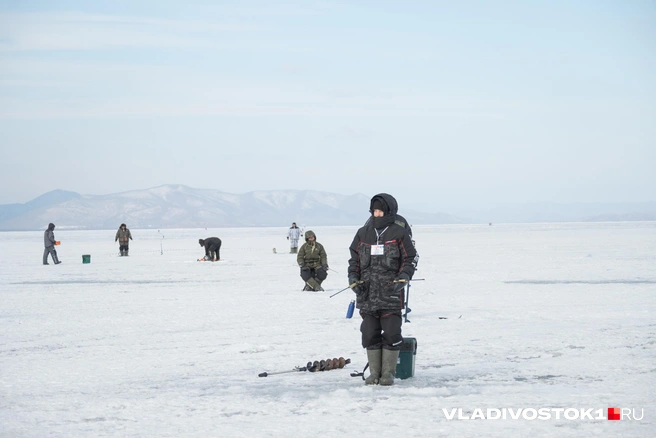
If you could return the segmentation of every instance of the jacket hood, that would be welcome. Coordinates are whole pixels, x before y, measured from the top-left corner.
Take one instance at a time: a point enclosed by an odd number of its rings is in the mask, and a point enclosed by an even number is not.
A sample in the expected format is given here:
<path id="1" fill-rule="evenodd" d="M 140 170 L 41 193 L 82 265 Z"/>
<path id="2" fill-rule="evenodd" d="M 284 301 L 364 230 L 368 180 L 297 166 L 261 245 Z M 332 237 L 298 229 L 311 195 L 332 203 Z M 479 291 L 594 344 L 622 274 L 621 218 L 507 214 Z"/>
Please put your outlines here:
<path id="1" fill-rule="evenodd" d="M 379 193 L 371 198 L 369 211 L 373 214 L 373 205 L 376 200 L 379 200 L 385 208 L 384 211 L 386 216 L 390 215 L 396 215 L 398 211 L 398 205 L 396 200 L 393 196 L 386 193 Z"/>
<path id="2" fill-rule="evenodd" d="M 55 229 L 55 225 L 53 223 L 49 223 L 48 227 L 48 231 L 49 230 L 51 231 Z"/>
<path id="3" fill-rule="evenodd" d="M 305 232 L 305 240 L 307 243 L 310 237 L 314 237 L 316 243 L 316 235 L 313 231 L 309 230 Z"/>

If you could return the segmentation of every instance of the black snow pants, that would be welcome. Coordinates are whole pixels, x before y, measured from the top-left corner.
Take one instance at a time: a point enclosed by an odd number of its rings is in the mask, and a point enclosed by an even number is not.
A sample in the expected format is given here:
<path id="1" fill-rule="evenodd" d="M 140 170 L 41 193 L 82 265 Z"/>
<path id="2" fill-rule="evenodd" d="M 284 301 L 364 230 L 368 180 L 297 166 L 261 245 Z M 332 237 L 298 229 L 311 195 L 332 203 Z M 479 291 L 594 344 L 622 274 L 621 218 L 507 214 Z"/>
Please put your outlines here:
<path id="1" fill-rule="evenodd" d="M 401 327 L 402 325 L 402 317 L 400 311 L 381 311 L 376 314 L 360 313 L 363 320 L 361 324 L 362 342 L 362 346 L 367 349 L 378 349 L 383 348 L 391 350 L 399 350 L 403 340 Z"/>

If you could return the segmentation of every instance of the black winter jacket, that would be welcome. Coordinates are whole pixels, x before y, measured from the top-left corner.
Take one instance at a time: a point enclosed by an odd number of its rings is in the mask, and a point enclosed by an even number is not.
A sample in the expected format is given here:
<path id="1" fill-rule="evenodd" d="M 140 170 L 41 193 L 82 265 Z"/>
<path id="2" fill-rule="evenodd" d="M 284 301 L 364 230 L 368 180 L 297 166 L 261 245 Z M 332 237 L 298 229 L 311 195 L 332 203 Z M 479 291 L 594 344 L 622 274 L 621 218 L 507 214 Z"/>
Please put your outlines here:
<path id="1" fill-rule="evenodd" d="M 348 271 L 349 279 L 356 278 L 365 282 L 360 286 L 362 293 L 357 296 L 357 303 L 356 307 L 365 313 L 374 313 L 382 310 L 399 311 L 404 307 L 404 289 L 395 287 L 393 281 L 399 274 L 404 273 L 411 279 L 415 270 L 414 264 L 416 252 L 410 233 L 409 226 L 402 217 L 397 216 L 397 202 L 392 196 L 384 193 L 372 197 L 371 205 L 376 198 L 384 201 L 386 207 L 385 216 L 378 218 L 371 217 L 363 227 L 358 230 L 349 249 L 351 254 Z M 381 255 L 372 255 L 372 247 L 382 245 Z"/>
<path id="2" fill-rule="evenodd" d="M 222 243 L 220 239 L 217 237 L 212 237 L 204 239 L 204 246 L 206 255 L 208 256 L 210 255 L 210 251 L 216 251 L 220 248 Z"/>
<path id="3" fill-rule="evenodd" d="M 52 223 L 50 223 L 47 229 L 44 233 L 44 245 L 46 248 L 50 247 L 54 247 L 55 243 L 55 238 L 54 233 L 55 225 Z"/>

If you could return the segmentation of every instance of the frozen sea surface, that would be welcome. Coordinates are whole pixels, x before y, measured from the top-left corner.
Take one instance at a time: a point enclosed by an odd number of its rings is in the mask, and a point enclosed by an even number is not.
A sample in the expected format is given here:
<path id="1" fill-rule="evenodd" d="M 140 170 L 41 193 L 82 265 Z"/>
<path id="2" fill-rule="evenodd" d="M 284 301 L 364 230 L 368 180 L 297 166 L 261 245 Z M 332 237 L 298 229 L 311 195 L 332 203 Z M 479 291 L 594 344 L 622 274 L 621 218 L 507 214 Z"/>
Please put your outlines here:
<path id="1" fill-rule="evenodd" d="M 151 230 L 133 230 L 129 257 L 119 257 L 113 231 L 55 231 L 62 265 L 41 265 L 43 232 L 0 232 L 0 437 L 210 436 L 233 437 L 307 436 L 408 437 L 465 436 L 531 437 L 606 436 L 656 437 L 656 222 L 620 223 L 416 226 L 414 232 L 421 259 L 410 294 L 410 323 L 403 324 L 404 335 L 418 338 L 415 375 L 390 387 L 367 387 L 349 375 L 366 365 L 366 354 L 360 345 L 359 317 L 344 318 L 352 292 L 328 296 L 346 286 L 348 247 L 357 227 L 312 227 L 328 253 L 331 270 L 323 293 L 303 292 L 294 255 L 287 254 L 286 228 Z M 478 409 L 565 408 L 602 410 L 604 419 L 494 420 L 449 420 L 443 411 L 458 408 L 468 417 Z M 343 369 L 317 373 L 299 372 L 259 378 L 259 372 L 287 371 L 311 361 L 343 356 L 353 361 Z M 195 261 L 204 254 L 196 241 L 213 235 L 223 239 L 220 263 Z M 608 407 L 631 408 L 642 420 L 605 421 Z M 91 264 L 82 264 L 82 254 L 91 254 Z"/>

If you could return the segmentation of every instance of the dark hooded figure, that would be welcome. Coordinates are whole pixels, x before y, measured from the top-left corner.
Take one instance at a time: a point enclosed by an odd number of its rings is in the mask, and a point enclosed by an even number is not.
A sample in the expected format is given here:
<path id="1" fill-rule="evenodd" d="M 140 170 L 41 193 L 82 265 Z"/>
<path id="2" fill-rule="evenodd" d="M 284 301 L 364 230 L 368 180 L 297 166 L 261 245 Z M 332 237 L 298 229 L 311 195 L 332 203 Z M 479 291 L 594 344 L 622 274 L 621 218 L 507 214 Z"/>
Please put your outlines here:
<path id="1" fill-rule="evenodd" d="M 133 240 L 129 229 L 127 229 L 126 224 L 122 223 L 120 226 L 115 236 L 115 242 L 119 241 L 120 256 L 128 256 L 129 246 L 129 240 Z"/>
<path id="2" fill-rule="evenodd" d="M 222 242 L 218 237 L 210 237 L 205 239 L 199 239 L 199 244 L 205 248 L 205 260 L 214 261 L 220 261 L 220 250 Z"/>
<path id="3" fill-rule="evenodd" d="M 416 253 L 410 232 L 409 226 L 403 217 L 397 215 L 398 205 L 394 197 L 385 193 L 374 195 L 370 202 L 370 211 L 372 215 L 362 228 L 358 230 L 350 247 L 350 255 L 348 273 L 350 285 L 357 283 L 353 290 L 356 295 L 358 309 L 363 320 L 360 328 L 362 335 L 362 346 L 366 348 L 371 375 L 365 380 L 365 384 L 393 385 L 399 351 L 403 340 L 401 332 L 405 287 L 414 274 Z"/>
<path id="4" fill-rule="evenodd" d="M 305 284 L 303 291 L 323 291 L 321 284 L 327 277 L 327 272 L 329 268 L 327 259 L 327 255 L 323 245 L 317 242 L 315 233 L 309 229 L 305 234 L 305 242 L 298 251 L 297 262 L 300 268 L 300 277 L 304 280 Z"/>
<path id="5" fill-rule="evenodd" d="M 48 229 L 44 232 L 44 245 L 45 247 L 43 255 L 43 265 L 49 265 L 48 260 L 48 255 L 51 255 L 52 259 L 55 264 L 59 264 L 61 263 L 58 258 L 57 253 L 54 247 L 56 243 L 54 232 L 55 226 L 53 223 L 49 223 Z"/>

